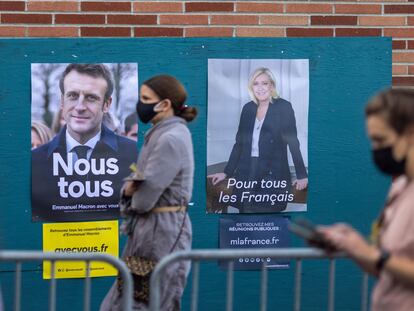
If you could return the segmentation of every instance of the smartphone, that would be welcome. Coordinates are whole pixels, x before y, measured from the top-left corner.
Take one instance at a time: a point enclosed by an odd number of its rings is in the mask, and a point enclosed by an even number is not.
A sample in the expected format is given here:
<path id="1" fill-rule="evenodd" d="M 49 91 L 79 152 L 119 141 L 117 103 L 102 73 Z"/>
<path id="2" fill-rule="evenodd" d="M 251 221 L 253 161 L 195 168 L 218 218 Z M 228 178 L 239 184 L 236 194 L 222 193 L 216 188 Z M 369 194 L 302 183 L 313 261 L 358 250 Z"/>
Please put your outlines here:
<path id="1" fill-rule="evenodd" d="M 336 251 L 335 247 L 319 232 L 317 231 L 316 226 L 310 221 L 304 218 L 297 218 L 292 220 L 288 226 L 289 230 L 305 240 L 312 246 L 318 247 L 328 251 Z"/>

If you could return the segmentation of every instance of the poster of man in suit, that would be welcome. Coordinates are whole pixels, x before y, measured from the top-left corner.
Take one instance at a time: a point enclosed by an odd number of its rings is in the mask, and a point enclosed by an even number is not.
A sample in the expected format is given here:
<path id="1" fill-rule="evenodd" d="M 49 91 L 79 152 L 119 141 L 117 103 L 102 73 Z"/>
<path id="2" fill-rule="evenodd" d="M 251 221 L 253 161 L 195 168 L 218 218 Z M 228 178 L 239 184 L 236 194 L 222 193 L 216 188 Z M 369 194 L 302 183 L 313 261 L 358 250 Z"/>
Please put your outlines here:
<path id="1" fill-rule="evenodd" d="M 307 211 L 307 190 L 309 185 L 308 172 L 308 119 L 309 97 L 309 63 L 307 59 L 208 59 L 208 105 L 207 128 L 207 213 L 269 213 L 299 211 Z"/>
<path id="2" fill-rule="evenodd" d="M 73 63 L 69 64 L 32 64 L 32 125 L 31 129 L 32 141 L 32 221 L 74 221 L 115 219 L 119 217 L 119 195 L 123 178 L 130 174 L 132 165 L 136 160 L 138 150 L 136 141 L 124 137 L 122 133 L 124 119 L 134 111 L 138 93 L 138 83 L 137 64 L 96 64 L 90 63 L 86 64 Z"/>

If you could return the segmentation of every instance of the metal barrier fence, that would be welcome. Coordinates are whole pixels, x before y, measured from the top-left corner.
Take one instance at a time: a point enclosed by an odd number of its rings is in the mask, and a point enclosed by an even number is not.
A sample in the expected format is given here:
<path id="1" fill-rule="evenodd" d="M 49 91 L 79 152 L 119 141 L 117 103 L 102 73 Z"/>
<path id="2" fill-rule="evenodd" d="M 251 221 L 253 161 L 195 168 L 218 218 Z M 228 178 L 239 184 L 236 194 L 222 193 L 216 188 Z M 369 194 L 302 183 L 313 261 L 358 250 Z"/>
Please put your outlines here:
<path id="1" fill-rule="evenodd" d="M 178 261 L 188 260 L 192 260 L 192 281 L 191 304 L 191 311 L 197 311 L 198 307 L 198 292 L 200 261 L 209 261 L 224 260 L 228 262 L 227 279 L 227 290 L 226 311 L 233 311 L 233 283 L 234 265 L 233 260 L 245 257 L 253 258 L 260 257 L 268 257 L 276 259 L 287 259 L 296 260 L 293 311 L 299 311 L 301 307 L 302 259 L 329 259 L 329 268 L 327 310 L 333 311 L 335 307 L 334 295 L 335 293 L 335 262 L 337 258 L 345 258 L 344 254 L 336 254 L 328 255 L 321 250 L 309 248 L 288 248 L 284 249 L 258 249 L 196 250 L 175 252 L 163 258 L 157 265 L 153 272 L 150 283 L 150 311 L 160 311 L 160 288 L 162 275 L 165 269 L 171 264 Z M 267 276 L 268 270 L 263 262 L 261 270 L 261 284 L 260 311 L 265 311 L 267 308 Z M 362 280 L 362 284 L 361 311 L 368 311 L 368 275 L 364 272 Z"/>
<path id="2" fill-rule="evenodd" d="M 16 262 L 15 282 L 14 311 L 20 311 L 21 307 L 21 288 L 22 262 L 33 261 L 51 261 L 51 277 L 49 291 L 49 311 L 56 311 L 56 289 L 55 266 L 55 261 L 84 261 L 86 264 L 86 272 L 87 274 L 85 280 L 83 310 L 87 311 L 90 310 L 91 283 L 91 279 L 89 275 L 90 265 L 90 261 L 97 261 L 109 263 L 115 267 L 119 272 L 124 282 L 122 300 L 123 310 L 127 311 L 132 310 L 132 293 L 133 287 L 132 278 L 127 267 L 122 261 L 117 258 L 107 254 L 89 253 L 46 253 L 39 251 L 0 251 L 0 261 Z"/>

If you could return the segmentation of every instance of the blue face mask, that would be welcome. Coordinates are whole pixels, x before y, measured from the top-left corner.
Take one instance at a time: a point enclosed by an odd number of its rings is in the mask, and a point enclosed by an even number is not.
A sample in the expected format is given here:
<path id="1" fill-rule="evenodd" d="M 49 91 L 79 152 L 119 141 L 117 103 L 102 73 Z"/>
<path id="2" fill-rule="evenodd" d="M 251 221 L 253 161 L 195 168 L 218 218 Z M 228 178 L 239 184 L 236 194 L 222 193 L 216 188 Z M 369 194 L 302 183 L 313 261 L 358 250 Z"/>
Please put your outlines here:
<path id="1" fill-rule="evenodd" d="M 394 159 L 392 152 L 392 146 L 376 149 L 372 149 L 373 159 L 378 169 L 384 173 L 388 175 L 395 176 L 401 175 L 405 173 L 406 157 L 398 161 Z"/>
<path id="2" fill-rule="evenodd" d="M 154 111 L 155 106 L 158 104 L 159 104 L 159 102 L 153 103 L 144 103 L 140 100 L 137 102 L 136 109 L 139 118 L 143 123 L 147 123 L 153 119 L 158 112 Z"/>

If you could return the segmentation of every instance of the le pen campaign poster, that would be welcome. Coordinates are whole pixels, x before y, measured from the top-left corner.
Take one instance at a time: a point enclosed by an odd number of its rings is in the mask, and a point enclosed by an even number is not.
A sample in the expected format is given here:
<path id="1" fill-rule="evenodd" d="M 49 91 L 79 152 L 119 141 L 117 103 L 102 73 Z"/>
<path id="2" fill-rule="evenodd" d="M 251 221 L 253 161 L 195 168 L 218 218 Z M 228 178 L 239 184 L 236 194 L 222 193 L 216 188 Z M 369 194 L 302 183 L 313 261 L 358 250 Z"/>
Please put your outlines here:
<path id="1" fill-rule="evenodd" d="M 118 221 L 112 221 L 66 223 L 43 224 L 43 252 L 69 253 L 105 253 L 118 257 Z M 64 261 L 57 261 L 55 265 L 55 278 L 81 278 L 86 277 L 86 262 Z M 106 263 L 92 261 L 88 270 L 91 277 L 109 276 L 113 276 L 117 275 L 117 269 L 111 265 Z M 43 279 L 51 279 L 51 263 L 44 260 L 43 267 Z"/>
<path id="2" fill-rule="evenodd" d="M 133 63 L 89 64 L 61 64 L 37 63 L 31 65 L 31 86 L 32 98 L 31 113 L 32 161 L 32 221 L 76 221 L 114 219 L 119 217 L 119 195 L 122 184 L 122 179 L 131 173 L 131 166 L 137 159 L 137 147 L 136 138 L 137 122 L 135 110 L 138 94 L 138 65 Z M 130 134 L 132 127 L 135 131 L 135 135 Z"/>
<path id="3" fill-rule="evenodd" d="M 307 59 L 208 59 L 208 109 L 207 132 L 207 213 L 265 213 L 301 211 L 307 211 L 308 165 L 308 119 L 309 97 L 309 63 Z"/>
<path id="4" fill-rule="evenodd" d="M 238 215 L 233 215 L 220 218 L 220 249 L 243 248 L 285 248 L 290 246 L 290 233 L 288 230 L 288 218 L 274 215 L 246 215 L 242 216 Z M 263 264 L 270 269 L 285 269 L 289 268 L 289 260 L 278 260 L 267 257 L 263 258 L 259 257 L 242 257 L 234 261 L 234 268 L 237 270 L 260 270 Z M 221 267 L 226 267 L 228 263 L 220 263 Z"/>

